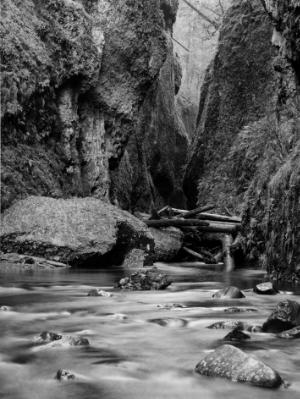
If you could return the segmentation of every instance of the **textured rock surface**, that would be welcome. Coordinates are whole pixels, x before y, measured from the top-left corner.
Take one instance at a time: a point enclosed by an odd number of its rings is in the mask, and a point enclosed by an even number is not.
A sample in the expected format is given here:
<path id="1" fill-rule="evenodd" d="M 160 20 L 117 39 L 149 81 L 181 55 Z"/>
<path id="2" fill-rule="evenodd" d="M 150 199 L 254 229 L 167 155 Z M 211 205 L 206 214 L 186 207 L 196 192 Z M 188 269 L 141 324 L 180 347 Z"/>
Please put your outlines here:
<path id="1" fill-rule="evenodd" d="M 132 274 L 128 277 L 123 278 L 118 282 L 118 287 L 122 289 L 133 290 L 161 290 L 167 288 L 171 284 L 171 280 L 169 279 L 167 275 L 161 272 L 155 266 L 151 269 L 147 270 L 140 270 Z"/>
<path id="2" fill-rule="evenodd" d="M 264 282 L 266 283 L 261 283 L 256 285 L 253 290 L 255 293 L 263 295 L 274 295 L 278 292 L 274 287 L 272 282 Z"/>
<path id="3" fill-rule="evenodd" d="M 37 256 L 42 256 L 49 259 L 65 262 L 75 265 L 79 265 L 88 261 L 90 266 L 98 266 L 111 263 L 121 263 L 127 252 L 134 248 L 139 248 L 147 252 L 153 251 L 153 239 L 145 224 L 127 212 L 93 198 L 54 199 L 46 197 L 28 197 L 27 199 L 19 201 L 4 212 L 1 225 L 1 247 L 4 252 L 15 252 Z"/>
<path id="4" fill-rule="evenodd" d="M 223 345 L 203 358 L 197 365 L 195 371 L 200 374 L 213 377 L 221 377 L 229 379 L 235 382 L 244 382 L 249 384 L 266 388 L 277 388 L 284 382 L 278 373 L 278 372 L 273 369 L 256 358 L 248 355 L 236 347 L 229 345 Z"/>
<path id="5" fill-rule="evenodd" d="M 187 145 L 184 131 L 174 109 L 175 87 L 177 91 L 180 80 L 178 74 L 172 73 L 179 69 L 173 56 L 170 36 L 177 9 L 177 1 L 170 2 L 151 0 L 141 4 L 127 0 L 62 0 L 50 0 L 43 2 L 36 0 L 4 0 L 2 7 L 1 35 L 3 39 L 1 49 L 2 71 L 2 205 L 5 209 L 16 199 L 35 194 L 55 197 L 76 196 L 90 196 L 118 202 L 123 208 L 149 207 L 151 203 L 169 200 L 172 195 L 178 197 L 180 175 L 173 170 L 181 160 Z M 168 184 L 168 192 L 163 190 L 166 180 Z M 145 119 L 150 110 L 152 114 L 151 119 Z M 165 120 L 160 116 L 163 111 L 166 115 Z M 170 137 L 166 137 L 167 129 Z"/>
<path id="6" fill-rule="evenodd" d="M 165 262 L 174 260 L 174 259 L 180 250 L 183 244 L 183 235 L 182 231 L 176 228 L 169 228 L 159 229 L 151 228 L 149 229 L 154 239 L 155 246 L 154 253 L 152 259 L 154 261 L 165 261 Z"/>
<path id="7" fill-rule="evenodd" d="M 219 299 L 228 298 L 245 298 L 245 296 L 237 287 L 231 286 L 218 291 L 215 293 L 214 293 L 212 297 L 215 298 L 221 298 Z"/>
<path id="8" fill-rule="evenodd" d="M 287 0 L 266 2 L 270 16 L 265 12 L 260 1 L 256 0 L 251 3 L 247 1 L 234 1 L 233 6 L 228 12 L 221 30 L 217 54 L 207 73 L 202 90 L 198 119 L 197 133 L 193 143 L 185 178 L 185 189 L 190 205 L 209 201 L 216 202 L 221 211 L 226 207 L 236 212 L 243 211 L 244 238 L 244 247 L 249 261 L 259 262 L 271 272 L 275 271 L 276 275 L 282 271 L 292 272 L 300 260 L 300 232 L 299 228 L 300 214 L 300 188 L 299 130 L 300 126 L 299 79 L 299 3 Z"/>
<path id="9" fill-rule="evenodd" d="M 234 5 L 229 9 L 220 32 L 219 44 L 216 56 L 207 71 L 201 94 L 196 134 L 192 146 L 185 178 L 184 188 L 191 206 L 211 200 L 222 207 L 223 202 L 230 207 L 236 203 L 234 187 L 230 182 L 231 178 L 227 169 L 226 158 L 241 128 L 246 125 L 264 115 L 274 90 L 272 77 L 274 74 L 272 64 L 273 51 L 270 44 L 271 30 L 271 25 L 258 0 L 251 3 L 246 1 L 235 1 Z"/>
<path id="10" fill-rule="evenodd" d="M 300 325 L 300 304 L 295 301 L 285 300 L 286 301 L 279 302 L 276 307 L 262 327 L 264 332 L 270 332 L 275 333 L 284 331 Z"/>

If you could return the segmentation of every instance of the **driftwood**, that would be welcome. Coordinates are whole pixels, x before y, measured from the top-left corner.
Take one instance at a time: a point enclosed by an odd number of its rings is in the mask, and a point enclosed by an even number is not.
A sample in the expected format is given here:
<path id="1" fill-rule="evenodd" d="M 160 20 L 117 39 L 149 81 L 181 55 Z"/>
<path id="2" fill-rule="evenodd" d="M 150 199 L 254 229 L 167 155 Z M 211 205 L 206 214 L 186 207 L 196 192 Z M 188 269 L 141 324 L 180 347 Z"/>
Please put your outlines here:
<path id="1" fill-rule="evenodd" d="M 217 214 L 206 213 L 202 213 L 200 214 L 199 214 L 197 218 L 198 218 L 201 220 L 209 220 L 222 222 L 235 223 L 240 224 L 241 222 L 241 218 L 234 216 L 231 217 Z"/>
<path id="2" fill-rule="evenodd" d="M 167 219 L 153 220 L 144 220 L 145 224 L 150 227 L 154 227 L 158 228 L 163 227 L 168 227 L 173 226 L 171 227 L 192 226 L 207 227 L 210 225 L 209 222 L 197 219 L 187 219 L 189 220 L 183 219 L 169 219 L 165 218 Z"/>
<path id="3" fill-rule="evenodd" d="M 198 231 L 205 232 L 225 233 L 230 233 L 232 234 L 238 232 L 239 228 L 241 227 L 236 224 L 224 223 L 209 223 L 209 226 L 203 226 L 199 225 L 198 227 Z"/>
<path id="4" fill-rule="evenodd" d="M 190 218 L 199 214 L 215 208 L 215 206 L 213 205 L 208 205 L 206 206 L 197 208 L 193 210 L 189 211 L 185 211 L 181 214 L 180 215 L 185 218 Z"/>

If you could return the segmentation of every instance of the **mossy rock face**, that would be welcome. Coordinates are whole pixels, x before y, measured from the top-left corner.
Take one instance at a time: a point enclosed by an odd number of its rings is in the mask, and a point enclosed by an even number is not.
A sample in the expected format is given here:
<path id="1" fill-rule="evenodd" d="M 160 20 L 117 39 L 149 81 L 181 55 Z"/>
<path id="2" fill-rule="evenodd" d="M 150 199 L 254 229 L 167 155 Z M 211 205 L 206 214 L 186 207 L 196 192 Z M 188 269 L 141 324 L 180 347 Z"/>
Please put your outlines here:
<path id="1" fill-rule="evenodd" d="M 2 16 L 1 33 L 1 53 L 2 135 L 1 200 L 2 210 L 8 207 L 16 200 L 31 195 L 41 195 L 54 197 L 89 196 L 117 203 L 124 209 L 143 209 L 148 211 L 152 201 L 159 203 L 172 197 L 183 198 L 180 182 L 183 173 L 178 173 L 178 165 L 185 157 L 187 149 L 187 140 L 175 109 L 175 90 L 179 89 L 181 72 L 173 54 L 173 46 L 169 34 L 176 15 L 177 1 L 167 2 L 152 0 L 141 2 L 118 0 L 81 1 L 65 0 L 4 0 L 1 5 Z"/>
<path id="2" fill-rule="evenodd" d="M 221 377 L 229 379 L 235 382 L 241 382 L 265 388 L 279 388 L 283 381 L 278 372 L 273 369 L 256 358 L 248 355 L 239 349 L 230 345 L 224 345 L 205 356 L 197 365 L 195 371 L 202 375 L 213 377 Z"/>
<path id="3" fill-rule="evenodd" d="M 299 2 L 284 0 L 267 1 L 268 15 L 259 0 L 249 1 L 233 1 L 223 21 L 217 53 L 206 74 L 202 88 L 196 132 L 186 170 L 184 182 L 184 189 L 192 208 L 197 201 L 201 204 L 209 202 L 216 203 L 222 212 L 229 208 L 233 213 L 241 212 L 243 216 L 243 246 L 246 262 L 261 266 L 267 269 L 277 280 L 281 278 L 298 279 L 294 272 L 300 260 L 300 232 L 299 228 L 300 214 L 300 168 L 299 135 L 300 117 L 299 94 L 300 51 L 299 42 Z"/>
<path id="4" fill-rule="evenodd" d="M 27 199 L 16 202 L 12 207 L 5 211 L 2 218 L 0 238 L 2 251 L 43 257 L 77 266 L 99 267 L 122 263 L 127 253 L 134 248 L 139 248 L 147 254 L 153 250 L 154 244 L 153 239 L 147 227 L 144 223 L 127 212 L 116 207 L 93 198 L 74 198 L 65 200 L 42 197 L 28 197 Z M 124 228 L 127 233 L 124 237 Z"/>

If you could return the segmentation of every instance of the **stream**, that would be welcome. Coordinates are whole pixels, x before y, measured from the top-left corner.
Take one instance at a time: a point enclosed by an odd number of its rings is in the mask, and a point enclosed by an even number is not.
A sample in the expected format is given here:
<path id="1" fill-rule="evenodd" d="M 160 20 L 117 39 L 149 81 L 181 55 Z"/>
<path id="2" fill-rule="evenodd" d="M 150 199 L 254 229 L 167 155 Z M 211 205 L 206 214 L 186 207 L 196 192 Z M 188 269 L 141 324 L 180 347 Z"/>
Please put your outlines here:
<path id="1" fill-rule="evenodd" d="M 299 301 L 300 291 L 290 287 L 281 287 L 282 292 L 274 296 L 259 296 L 250 291 L 254 284 L 262 281 L 263 275 L 259 270 L 238 270 L 229 275 L 217 269 L 202 269 L 186 264 L 159 264 L 158 267 L 173 277 L 173 283 L 166 291 L 128 292 L 114 290 L 113 286 L 125 272 L 119 269 L 92 271 L 69 270 L 53 272 L 0 274 L 0 305 L 10 306 L 10 310 L 0 312 L 0 398 L 20 399 L 92 399 L 97 398 L 110 399 L 219 398 L 241 399 L 246 398 L 295 399 L 300 397 L 300 339 L 290 340 L 280 339 L 271 334 L 251 333 L 251 340 L 236 345 L 248 353 L 253 354 L 274 368 L 291 384 L 288 389 L 282 388 L 276 391 L 258 388 L 221 379 L 201 376 L 194 373 L 195 366 L 206 353 L 222 344 L 222 339 L 230 330 L 206 329 L 213 322 L 227 319 L 247 321 L 261 325 L 277 302 L 286 298 Z M 33 338 L 43 331 L 48 331 L 83 336 L 89 340 L 90 347 L 49 348 L 33 345 Z M 245 292 L 246 299 L 224 300 L 212 299 L 212 293 L 227 285 L 236 285 Z M 59 368 L 70 370 L 77 374 L 74 380 L 59 382 L 54 377 Z M 94 286 L 113 292 L 112 297 L 90 297 L 86 294 Z M 226 313 L 225 309 L 234 306 L 256 308 L 254 312 Z M 185 307 L 167 305 L 178 304 Z"/>

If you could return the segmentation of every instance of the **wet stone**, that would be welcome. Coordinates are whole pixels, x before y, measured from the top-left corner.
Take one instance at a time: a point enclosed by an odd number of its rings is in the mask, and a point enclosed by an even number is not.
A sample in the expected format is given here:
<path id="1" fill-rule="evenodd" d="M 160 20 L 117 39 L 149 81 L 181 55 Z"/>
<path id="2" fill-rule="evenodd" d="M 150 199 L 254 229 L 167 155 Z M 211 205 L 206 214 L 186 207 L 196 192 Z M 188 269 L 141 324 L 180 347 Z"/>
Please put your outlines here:
<path id="1" fill-rule="evenodd" d="M 240 321 L 231 321 L 227 320 L 229 321 L 220 321 L 212 324 L 207 327 L 207 328 L 212 329 L 232 329 L 239 328 L 240 330 L 244 329 L 244 324 Z"/>
<path id="2" fill-rule="evenodd" d="M 59 369 L 56 374 L 55 379 L 59 380 L 60 381 L 74 380 L 75 379 L 75 375 L 70 371 L 69 370 Z"/>
<path id="3" fill-rule="evenodd" d="M 111 297 L 112 295 L 111 293 L 104 290 L 98 289 L 91 289 L 88 293 L 87 295 L 90 296 L 96 296 L 107 297 Z"/>
<path id="4" fill-rule="evenodd" d="M 298 302 L 290 300 L 286 300 L 279 302 L 274 310 L 270 315 L 267 320 L 262 327 L 264 332 L 279 333 L 283 331 L 289 330 L 300 325 L 300 305 Z"/>
<path id="5" fill-rule="evenodd" d="M 1 306 L 0 307 L 0 311 L 9 311 L 10 309 L 10 307 L 3 305 Z"/>
<path id="6" fill-rule="evenodd" d="M 273 282 L 266 282 L 264 283 L 258 284 L 254 287 L 253 291 L 258 294 L 265 295 L 276 295 L 278 292 L 274 287 L 272 283 Z"/>
<path id="7" fill-rule="evenodd" d="M 255 312 L 258 310 L 254 308 L 245 308 L 235 307 L 231 307 L 224 310 L 225 313 L 234 313 L 251 312 Z"/>
<path id="8" fill-rule="evenodd" d="M 162 318 L 160 319 L 156 319 L 148 320 L 152 323 L 154 323 L 164 327 L 169 327 L 174 328 L 183 327 L 187 326 L 188 322 L 186 320 L 178 318 Z"/>
<path id="9" fill-rule="evenodd" d="M 128 277 L 122 278 L 119 282 L 117 287 L 122 289 L 131 290 L 162 290 L 168 287 L 171 283 L 171 282 L 167 275 L 161 272 L 155 267 L 145 271 L 142 269 L 132 274 Z"/>
<path id="10" fill-rule="evenodd" d="M 286 331 L 284 331 L 282 332 L 277 335 L 277 337 L 285 339 L 291 339 L 300 338 L 300 326 L 298 326 Z"/>
<path id="11" fill-rule="evenodd" d="M 39 337 L 35 339 L 35 342 L 38 343 L 47 343 L 55 341 L 62 339 L 62 335 L 52 332 L 45 331 L 41 333 Z"/>
<path id="12" fill-rule="evenodd" d="M 46 331 L 41 333 L 38 337 L 34 338 L 34 343 L 39 344 L 45 347 L 59 347 L 80 346 L 89 346 L 89 342 L 86 338 L 79 336 L 62 335 L 52 332 L 48 332 Z"/>
<path id="13" fill-rule="evenodd" d="M 196 372 L 202 375 L 213 377 L 222 377 L 235 382 L 247 383 L 253 385 L 266 388 L 278 388 L 283 382 L 281 376 L 273 369 L 258 359 L 245 353 L 241 350 L 231 345 L 223 345 L 207 355 L 198 363 L 195 369 Z"/>
<path id="14" fill-rule="evenodd" d="M 218 291 L 212 295 L 213 298 L 218 299 L 230 299 L 245 298 L 245 296 L 237 287 L 231 286 Z"/>
<path id="15" fill-rule="evenodd" d="M 250 336 L 242 331 L 239 327 L 236 327 L 236 328 L 229 332 L 223 339 L 223 341 L 242 341 L 250 339 Z"/>

